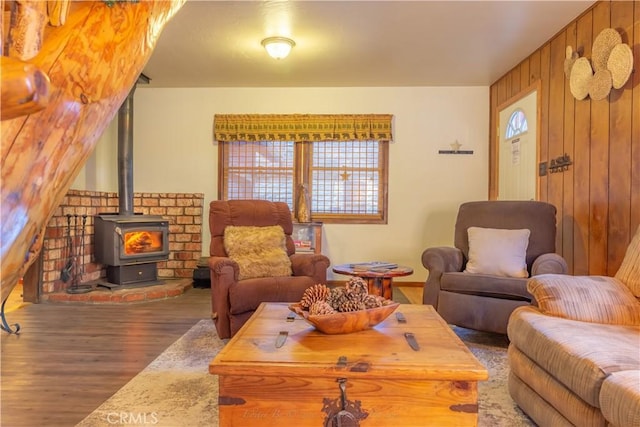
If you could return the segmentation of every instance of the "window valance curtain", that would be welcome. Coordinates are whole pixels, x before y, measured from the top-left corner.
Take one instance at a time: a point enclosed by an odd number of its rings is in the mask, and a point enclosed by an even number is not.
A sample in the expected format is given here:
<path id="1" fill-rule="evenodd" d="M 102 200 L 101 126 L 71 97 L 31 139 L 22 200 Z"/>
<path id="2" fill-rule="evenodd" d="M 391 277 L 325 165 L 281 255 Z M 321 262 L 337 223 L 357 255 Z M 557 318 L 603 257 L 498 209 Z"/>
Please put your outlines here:
<path id="1" fill-rule="evenodd" d="M 278 115 L 274 114 L 222 114 L 214 116 L 214 140 L 221 142 L 250 141 L 292 141 L 296 142 L 305 141 L 342 141 L 367 140 L 392 141 L 392 120 L 393 116 L 389 114 L 335 115 L 291 114 Z"/>

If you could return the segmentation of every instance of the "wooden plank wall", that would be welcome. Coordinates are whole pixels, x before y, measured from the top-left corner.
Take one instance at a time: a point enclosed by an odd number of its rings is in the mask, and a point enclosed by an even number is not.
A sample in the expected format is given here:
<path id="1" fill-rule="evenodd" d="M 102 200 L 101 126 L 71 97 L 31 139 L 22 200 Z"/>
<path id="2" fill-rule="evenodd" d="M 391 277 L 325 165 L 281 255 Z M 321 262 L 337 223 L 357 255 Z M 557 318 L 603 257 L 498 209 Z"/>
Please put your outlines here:
<path id="1" fill-rule="evenodd" d="M 571 274 L 580 275 L 614 275 L 619 267 L 631 237 L 640 224 L 640 1 L 600 1 L 568 25 L 554 37 L 493 84 L 490 89 L 491 114 L 490 119 L 490 154 L 489 199 L 497 198 L 498 191 L 497 144 L 497 107 L 540 80 L 541 96 L 540 142 L 539 153 L 541 163 L 568 153 L 574 163 L 567 171 L 539 177 L 540 199 L 554 204 L 558 211 L 558 225 L 556 249 L 568 262 Z M 623 42 L 632 47 L 634 58 L 634 71 L 625 86 L 620 90 L 613 89 L 607 99 L 596 101 L 589 99 L 578 101 L 571 95 L 568 79 L 564 77 L 563 65 L 567 46 L 579 49 L 584 57 L 591 58 L 593 40 L 604 28 L 614 28 L 621 33 Z"/>

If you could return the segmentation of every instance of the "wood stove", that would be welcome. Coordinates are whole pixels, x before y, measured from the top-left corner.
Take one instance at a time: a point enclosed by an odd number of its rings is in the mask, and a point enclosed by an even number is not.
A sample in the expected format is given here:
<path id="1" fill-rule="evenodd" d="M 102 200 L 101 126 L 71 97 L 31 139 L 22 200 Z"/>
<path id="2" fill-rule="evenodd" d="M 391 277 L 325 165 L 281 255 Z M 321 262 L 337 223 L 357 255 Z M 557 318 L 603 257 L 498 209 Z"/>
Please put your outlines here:
<path id="1" fill-rule="evenodd" d="M 94 218 L 95 236 L 95 251 L 96 261 L 107 266 L 107 280 L 115 285 L 142 286 L 158 283 L 157 270 L 157 262 L 169 259 L 169 232 L 168 221 L 160 216 L 135 214 L 133 210 L 133 98 L 136 86 L 134 85 L 118 112 L 118 169 L 119 209 L 117 214 L 99 214 Z M 141 74 L 137 83 L 149 83 L 149 78 Z"/>
<path id="2" fill-rule="evenodd" d="M 169 230 L 168 221 L 159 216 L 147 215 L 100 214 L 94 218 L 95 236 L 95 256 L 97 262 L 107 265 L 107 280 L 111 283 L 130 286 L 142 284 L 146 285 L 158 283 L 157 274 L 157 262 L 167 260 L 169 255 Z"/>

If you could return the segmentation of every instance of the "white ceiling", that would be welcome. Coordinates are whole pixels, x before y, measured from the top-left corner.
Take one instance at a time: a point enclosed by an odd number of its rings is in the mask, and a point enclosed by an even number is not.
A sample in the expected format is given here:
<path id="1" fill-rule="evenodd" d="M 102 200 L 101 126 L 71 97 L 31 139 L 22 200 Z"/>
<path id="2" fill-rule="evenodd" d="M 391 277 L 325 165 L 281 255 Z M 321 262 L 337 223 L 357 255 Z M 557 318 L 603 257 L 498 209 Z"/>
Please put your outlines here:
<path id="1" fill-rule="evenodd" d="M 551 38 L 589 7 L 594 1 L 330 1 L 239 1 L 189 0 L 165 28 L 143 73 L 152 79 L 149 87 L 229 87 L 460 86 L 486 86 L 490 85 Z M 295 39 L 296 45 L 288 58 L 281 60 L 270 59 L 261 45 L 262 38 L 278 35 Z"/>

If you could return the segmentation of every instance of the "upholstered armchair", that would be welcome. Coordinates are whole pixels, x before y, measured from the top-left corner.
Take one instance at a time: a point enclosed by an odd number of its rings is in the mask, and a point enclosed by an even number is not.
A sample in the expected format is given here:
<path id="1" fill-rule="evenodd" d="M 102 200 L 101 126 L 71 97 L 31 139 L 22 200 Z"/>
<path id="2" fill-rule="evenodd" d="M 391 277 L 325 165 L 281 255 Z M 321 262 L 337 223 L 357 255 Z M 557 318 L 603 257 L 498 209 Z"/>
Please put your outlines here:
<path id="1" fill-rule="evenodd" d="M 454 236 L 454 247 L 435 247 L 426 249 L 422 255 L 422 263 L 429 273 L 424 287 L 423 303 L 432 305 L 448 323 L 462 327 L 491 332 L 506 334 L 509 316 L 516 307 L 531 304 L 532 296 L 526 289 L 527 277 L 548 273 L 566 274 L 568 270 L 565 260 L 555 252 L 556 224 L 556 208 L 548 203 L 536 201 L 476 201 L 462 204 L 458 211 Z"/>
<path id="2" fill-rule="evenodd" d="M 227 201 L 211 201 L 210 206 L 209 223 L 211 236 L 209 265 L 211 281 L 212 315 L 219 338 L 230 338 L 238 331 L 262 302 L 298 302 L 307 288 L 318 283 L 326 283 L 326 272 L 331 262 L 326 256 L 318 254 L 296 254 L 292 236 L 293 228 L 291 211 L 286 203 L 260 200 L 231 200 Z"/>

